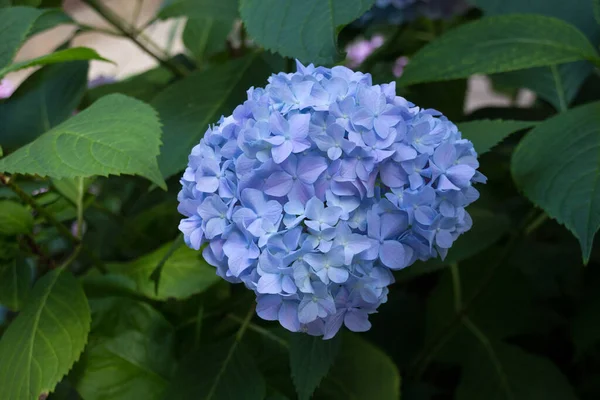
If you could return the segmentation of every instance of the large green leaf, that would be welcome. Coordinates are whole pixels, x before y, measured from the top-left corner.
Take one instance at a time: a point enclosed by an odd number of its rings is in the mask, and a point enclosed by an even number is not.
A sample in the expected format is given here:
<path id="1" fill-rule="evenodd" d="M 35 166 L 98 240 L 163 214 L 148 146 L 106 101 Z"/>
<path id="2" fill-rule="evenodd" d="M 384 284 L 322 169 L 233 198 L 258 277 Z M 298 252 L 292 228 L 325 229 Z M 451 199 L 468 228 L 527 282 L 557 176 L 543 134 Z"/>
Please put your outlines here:
<path id="1" fill-rule="evenodd" d="M 0 341 L 0 386 L 2 390 L 2 398 L 8 400 L 38 400 L 40 396 L 50 393 L 79 357 L 86 343 L 91 321 L 89 307 L 84 293 L 78 281 L 67 271 L 60 269 L 49 273 L 38 281 L 30 295 L 27 303 L 17 318 L 11 324 Z"/>
<path id="2" fill-rule="evenodd" d="M 246 351 L 243 346 L 230 339 L 215 345 L 207 346 L 196 352 L 190 354 L 181 362 L 164 400 L 185 400 L 192 399 L 215 400 L 261 400 L 265 399 L 266 389 L 264 379 L 258 370 L 253 360 Z"/>
<path id="3" fill-rule="evenodd" d="M 157 400 L 161 398 L 171 376 L 175 365 L 172 350 L 174 329 L 160 313 L 147 304 L 129 299 L 117 297 L 107 297 L 91 301 L 93 321 L 89 345 L 72 375 L 77 390 L 85 400 L 123 400 L 134 399 Z"/>
<path id="4" fill-rule="evenodd" d="M 164 126 L 163 146 L 159 158 L 159 165 L 164 177 L 169 177 L 185 168 L 190 151 L 200 140 L 210 124 L 215 124 L 222 115 L 230 115 L 235 107 L 247 99 L 246 90 L 252 86 L 263 86 L 271 71 L 268 65 L 259 54 L 251 54 L 241 59 L 229 62 L 223 65 L 216 66 L 207 70 L 194 73 L 169 87 L 155 98 L 152 104 L 158 111 Z"/>
<path id="5" fill-rule="evenodd" d="M 14 311 L 19 311 L 23 306 L 31 290 L 32 276 L 32 270 L 22 257 L 18 257 L 8 261 L 4 261 L 0 260 L 0 304 L 5 306 Z"/>
<path id="6" fill-rule="evenodd" d="M 28 34 L 28 37 L 30 37 L 44 31 L 55 27 L 62 24 L 69 24 L 74 23 L 73 19 L 59 8 L 53 8 L 44 10 L 43 14 L 37 19 Z"/>
<path id="7" fill-rule="evenodd" d="M 0 203 L 0 235 L 13 235 L 30 233 L 33 227 L 34 220 L 30 211 L 22 205 L 10 200 L 2 200 Z"/>
<path id="8" fill-rule="evenodd" d="M 501 342 L 492 341 L 486 346 L 477 343 L 476 348 L 465 352 L 466 359 L 463 366 L 461 382 L 457 390 L 456 399 L 461 400 L 483 399 L 490 400 L 522 400 L 541 399 L 576 400 L 577 398 L 568 380 L 551 361 L 535 355 L 529 354 L 515 346 L 507 345 Z"/>
<path id="9" fill-rule="evenodd" d="M 226 49 L 227 42 L 227 38 L 232 29 L 233 25 L 234 19 L 227 19 L 208 17 L 201 18 L 188 18 L 182 37 L 184 45 L 189 50 L 196 60 L 200 61 L 204 60 L 206 56 Z"/>
<path id="10" fill-rule="evenodd" d="M 92 103 L 102 97 L 110 94 L 119 93 L 147 102 L 149 102 L 160 92 L 165 89 L 173 78 L 173 73 L 163 66 L 159 66 L 154 68 L 111 84 L 103 85 L 90 89 L 86 95 L 85 100 L 86 106 L 90 101 Z"/>
<path id="11" fill-rule="evenodd" d="M 600 225 L 600 193 L 598 185 L 600 178 L 600 155 L 597 150 L 600 145 L 600 101 L 579 107 L 547 120 L 529 132 L 516 149 L 513 156 L 511 168 L 516 183 L 530 200 L 545 210 L 550 216 L 566 226 L 580 241 L 584 262 L 588 262 L 594 237 Z"/>
<path id="12" fill-rule="evenodd" d="M 494 81 L 512 87 L 526 87 L 537 93 L 540 97 L 549 102 L 558 110 L 564 110 L 572 101 L 586 78 L 593 71 L 593 66 L 588 62 L 583 61 L 548 67 L 542 67 L 510 72 L 497 75 L 493 77 Z M 539 14 L 562 19 L 572 24 L 578 28 L 595 44 L 600 37 L 600 27 L 595 22 L 592 15 L 592 5 L 590 0 L 574 0 L 566 2 L 561 0 L 469 0 L 475 5 L 482 9 L 487 16 L 521 13 Z"/>
<path id="13" fill-rule="evenodd" d="M 42 11 L 33 8 L 23 7 L 10 7 L 8 8 L 0 8 L 0 21 L 2 21 L 2 25 L 0 29 L 0 36 L 2 40 L 0 42 L 0 70 L 11 63 L 18 50 L 28 34 L 37 18 L 42 14 Z"/>
<path id="14" fill-rule="evenodd" d="M 355 334 L 345 334 L 340 352 L 330 372 L 321 384 L 314 397 L 316 399 L 338 400 L 357 399 L 400 400 L 400 375 L 396 366 L 388 356 L 376 347 Z"/>
<path id="15" fill-rule="evenodd" d="M 479 155 L 483 154 L 489 151 L 495 146 L 511 134 L 521 130 L 529 128 L 535 125 L 535 122 L 527 121 L 501 120 L 477 120 L 458 124 L 458 127 L 462 134 L 462 138 L 470 140 L 473 144 L 475 149 Z"/>
<path id="16" fill-rule="evenodd" d="M 129 263 L 111 264 L 107 267 L 110 272 L 126 276 L 132 279 L 135 283 L 138 291 L 145 296 L 158 300 L 165 300 L 170 298 L 183 299 L 195 294 L 201 293 L 220 280 L 216 273 L 215 269 L 200 258 L 200 253 L 185 246 L 180 247 L 168 257 L 162 268 L 160 281 L 157 294 L 155 290 L 155 284 L 151 279 L 151 275 L 169 251 L 171 244 L 167 244 L 154 252 Z"/>
<path id="17" fill-rule="evenodd" d="M 573 26 L 559 19 L 538 15 L 522 14 L 501 16 L 485 18 L 456 28 L 423 48 L 412 58 L 399 82 L 406 85 L 430 81 L 448 80 L 462 78 L 478 73 L 486 74 L 510 71 L 526 68 L 545 66 L 587 59 L 599 62 L 598 53 L 582 32 Z"/>
<path id="18" fill-rule="evenodd" d="M 320 337 L 309 336 L 304 333 L 296 333 L 291 336 L 290 349 L 290 364 L 292 376 L 300 400 L 309 399 L 321 381 L 327 374 L 339 353 L 341 341 L 341 334 L 329 340 L 324 340 Z"/>
<path id="19" fill-rule="evenodd" d="M 36 66 L 60 63 L 72 61 L 83 61 L 94 60 L 111 62 L 110 61 L 102 57 L 93 49 L 81 47 L 76 47 L 59 51 L 33 59 L 9 65 L 0 70 L 0 78 L 11 72 L 14 72 L 19 70 Z"/>
<path id="20" fill-rule="evenodd" d="M 21 84 L 14 94 L 0 105 L 0 144 L 7 150 L 14 150 L 32 141 L 45 132 L 69 118 L 77 107 L 86 89 L 88 69 L 88 62 L 79 61 L 47 66 L 37 71 Z"/>
<path id="21" fill-rule="evenodd" d="M 185 16 L 189 18 L 200 18 L 209 17 L 234 20 L 238 15 L 238 0 L 223 0 L 219 1 L 209 0 L 166 0 L 157 16 L 162 19 Z"/>
<path id="22" fill-rule="evenodd" d="M 250 35 L 261 45 L 270 50 L 279 52 L 282 56 L 297 58 L 305 62 L 313 62 L 321 64 L 331 64 L 338 58 L 337 41 L 337 35 L 343 26 L 353 21 L 365 13 L 373 4 L 375 0 L 307 0 L 303 1 L 289 0 L 240 0 L 240 12 L 244 23 Z"/>
<path id="23" fill-rule="evenodd" d="M 555 109 L 561 111 L 566 110 L 577 94 L 582 84 L 593 69 L 593 65 L 589 62 L 585 61 L 578 61 L 578 62 L 555 65 L 548 67 L 541 67 L 503 73 L 494 75 L 493 78 L 494 82 L 510 87 L 525 87 L 537 93 L 540 97 L 553 105 Z"/>
<path id="24" fill-rule="evenodd" d="M 156 160 L 159 150 L 161 129 L 159 121 L 154 110 L 146 104 L 122 95 L 115 94 L 101 99 L 89 108 L 41 136 L 33 142 L 21 148 L 7 157 L 0 160 L 0 171 L 6 172 L 47 176 L 54 178 L 86 177 L 96 175 L 108 176 L 110 174 L 134 174 L 146 177 L 164 189 L 166 185 L 159 172 Z"/>

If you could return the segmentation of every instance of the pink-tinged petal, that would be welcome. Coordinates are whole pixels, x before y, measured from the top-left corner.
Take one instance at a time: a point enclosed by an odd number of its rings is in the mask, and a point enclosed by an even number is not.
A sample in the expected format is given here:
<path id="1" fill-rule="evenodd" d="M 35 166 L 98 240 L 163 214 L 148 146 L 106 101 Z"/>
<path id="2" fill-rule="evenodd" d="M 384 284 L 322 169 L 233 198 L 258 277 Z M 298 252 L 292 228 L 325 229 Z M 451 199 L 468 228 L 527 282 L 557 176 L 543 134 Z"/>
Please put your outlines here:
<path id="1" fill-rule="evenodd" d="M 310 122 L 310 114 L 296 114 L 289 118 L 289 133 L 290 137 L 294 139 L 298 139 L 305 138 L 308 134 Z"/>
<path id="2" fill-rule="evenodd" d="M 403 244 L 399 242 L 390 240 L 384 242 L 380 247 L 379 255 L 382 263 L 389 268 L 393 270 L 398 270 L 403 268 L 407 266 L 405 250 Z"/>
<path id="3" fill-rule="evenodd" d="M 460 164 L 454 166 L 450 168 L 446 171 L 446 175 L 450 180 L 452 182 L 459 187 L 462 188 L 466 187 L 470 185 L 470 181 L 475 174 L 476 171 L 471 167 L 465 164 Z"/>
<path id="4" fill-rule="evenodd" d="M 200 177 L 196 177 L 196 189 L 202 192 L 209 193 L 214 193 L 218 189 L 220 184 L 220 180 L 214 176 L 204 176 Z"/>
<path id="5" fill-rule="evenodd" d="M 274 321 L 278 319 L 280 309 L 282 306 L 282 298 L 278 295 L 267 295 L 263 296 L 260 296 L 256 307 L 256 311 L 260 318 L 269 321 Z"/>
<path id="6" fill-rule="evenodd" d="M 313 184 L 326 169 L 328 165 L 326 159 L 322 157 L 314 156 L 308 156 L 304 157 L 301 157 L 298 162 L 297 174 L 299 179 L 308 184 Z"/>
<path id="7" fill-rule="evenodd" d="M 386 162 L 380 169 L 380 174 L 381 180 L 384 184 L 390 188 L 402 188 L 407 182 L 407 175 L 403 168 L 399 164 L 390 162 Z"/>
<path id="8" fill-rule="evenodd" d="M 345 310 L 341 310 L 343 311 L 339 311 L 328 319 L 325 325 L 325 330 L 324 334 L 323 339 L 326 340 L 333 338 L 338 332 L 342 325 L 344 320 Z"/>
<path id="9" fill-rule="evenodd" d="M 279 294 L 282 290 L 281 279 L 280 275 L 276 274 L 266 274 L 261 276 L 258 282 L 256 290 L 260 293 L 267 294 Z"/>
<path id="10" fill-rule="evenodd" d="M 292 178 L 288 173 L 284 172 L 276 172 L 269 176 L 266 181 L 263 189 L 266 194 L 277 197 L 282 197 L 288 194 L 292 188 L 294 182 Z"/>
<path id="11" fill-rule="evenodd" d="M 453 165 L 456 158 L 456 150 L 454 145 L 450 143 L 444 143 L 437 147 L 433 155 L 433 161 L 437 166 L 443 170 L 447 169 Z"/>
<path id="12" fill-rule="evenodd" d="M 440 175 L 437 185 L 437 189 L 440 190 L 444 191 L 451 190 L 460 190 L 460 188 L 453 184 L 446 176 L 447 175 Z"/>
<path id="13" fill-rule="evenodd" d="M 349 276 L 349 271 L 344 268 L 329 268 L 328 271 L 328 276 L 330 280 L 334 282 L 339 284 L 343 283 L 347 281 Z"/>
<path id="14" fill-rule="evenodd" d="M 301 330 L 301 325 L 298 316 L 298 308 L 297 303 L 289 301 L 284 301 L 279 311 L 279 319 L 282 326 L 286 329 L 293 332 L 297 332 Z"/>
<path id="15" fill-rule="evenodd" d="M 436 244 L 441 248 L 448 249 L 452 246 L 453 242 L 453 239 L 451 233 L 445 230 L 440 230 L 436 235 Z"/>
<path id="16" fill-rule="evenodd" d="M 275 163 L 280 164 L 286 160 L 291 154 L 293 149 L 293 145 L 290 140 L 286 140 L 280 145 L 272 148 L 271 151 L 272 156 Z"/>
<path id="17" fill-rule="evenodd" d="M 368 320 L 368 316 L 366 312 L 350 310 L 345 314 L 344 323 L 346 327 L 350 330 L 354 332 L 363 332 L 367 331 L 371 328 L 371 324 Z"/>

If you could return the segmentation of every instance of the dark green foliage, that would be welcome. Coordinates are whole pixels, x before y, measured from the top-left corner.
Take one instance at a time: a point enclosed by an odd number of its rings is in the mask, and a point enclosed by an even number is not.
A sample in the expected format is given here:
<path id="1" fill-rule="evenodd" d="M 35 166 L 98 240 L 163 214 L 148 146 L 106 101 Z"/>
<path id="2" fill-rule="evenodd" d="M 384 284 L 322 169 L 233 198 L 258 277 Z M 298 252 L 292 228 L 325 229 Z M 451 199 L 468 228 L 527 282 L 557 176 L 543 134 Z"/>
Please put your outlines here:
<path id="1" fill-rule="evenodd" d="M 114 34 L 136 37 L 158 60 L 154 67 L 108 85 L 87 88 L 90 60 L 101 60 L 102 51 L 70 46 L 73 38 L 90 29 L 58 0 L 0 0 L 0 77 L 12 79 L 14 71 L 37 66 L 9 98 L 0 99 L 0 400 L 174 400 L 178 399 L 243 400 L 345 399 L 408 400 L 597 400 L 600 396 L 600 249 L 594 238 L 600 224 L 598 185 L 600 165 L 600 0 L 468 0 L 474 8 L 448 19 L 403 16 L 403 25 L 357 19 L 374 4 L 374 0 L 165 0 L 154 20 L 186 19 L 180 32 L 185 51 L 177 56 L 137 34 L 133 21 L 120 21 L 99 0 L 84 1 L 110 20 Z M 244 287 L 224 282 L 198 252 L 187 247 L 178 231 L 177 195 L 189 152 L 209 127 L 246 99 L 248 87 L 264 87 L 270 74 L 295 70 L 294 59 L 329 67 L 342 62 L 344 47 L 356 39 L 384 35 L 386 43 L 357 67 L 381 84 L 396 80 L 398 93 L 422 108 L 434 108 L 447 116 L 474 145 L 488 184 L 476 186 L 481 198 L 468 209 L 474 227 L 456 240 L 444 260 L 419 261 L 395 274 L 386 302 L 370 318 L 372 329 L 360 335 L 343 330 L 331 340 L 286 331 L 278 324 L 256 318 L 254 295 Z M 14 59 L 25 42 L 65 23 L 74 28 L 68 43 L 33 60 Z M 507 97 L 508 106 L 481 107 L 467 115 L 472 74 L 487 74 L 496 90 Z M 530 106 L 517 108 L 515 100 L 521 87 L 532 90 L 538 96 Z M 398 56 L 409 57 L 403 75 L 396 78 L 391 70 Z"/>

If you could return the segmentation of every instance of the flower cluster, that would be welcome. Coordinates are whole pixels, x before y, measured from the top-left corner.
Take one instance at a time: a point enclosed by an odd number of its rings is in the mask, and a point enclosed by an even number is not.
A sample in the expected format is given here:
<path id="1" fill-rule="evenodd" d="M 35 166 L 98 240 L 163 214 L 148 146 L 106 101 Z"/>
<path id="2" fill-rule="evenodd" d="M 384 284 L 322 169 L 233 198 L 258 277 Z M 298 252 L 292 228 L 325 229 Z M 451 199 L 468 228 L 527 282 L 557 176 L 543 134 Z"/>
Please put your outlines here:
<path id="1" fill-rule="evenodd" d="M 471 227 L 472 221 L 464 207 L 479 197 L 471 183 L 486 181 L 478 171 L 477 155 L 470 141 L 461 138 L 456 126 L 435 110 L 419 108 L 395 94 L 395 84 L 372 85 L 371 76 L 340 66 L 331 69 L 298 64 L 297 73 L 272 75 L 266 88 L 250 88 L 247 101 L 208 130 L 198 145 L 193 148 L 182 181 L 179 210 L 185 216 L 180 225 L 187 245 L 194 249 L 202 249 L 205 260 L 216 268 L 218 275 L 232 283 L 242 282 L 257 295 L 257 314 L 265 320 L 277 320 L 289 330 L 332 338 L 343 324 L 352 331 L 365 331 L 371 327 L 367 317 L 387 300 L 388 287 L 394 280 L 391 271 L 404 268 L 417 261 L 445 255 L 457 237 Z"/>
<path id="2" fill-rule="evenodd" d="M 432 19 L 446 19 L 462 13 L 468 9 L 468 3 L 464 0 L 376 0 L 374 7 L 359 19 L 359 25 L 365 24 L 370 21 L 385 21 L 394 24 L 398 24 L 409 21 L 421 16 Z"/>

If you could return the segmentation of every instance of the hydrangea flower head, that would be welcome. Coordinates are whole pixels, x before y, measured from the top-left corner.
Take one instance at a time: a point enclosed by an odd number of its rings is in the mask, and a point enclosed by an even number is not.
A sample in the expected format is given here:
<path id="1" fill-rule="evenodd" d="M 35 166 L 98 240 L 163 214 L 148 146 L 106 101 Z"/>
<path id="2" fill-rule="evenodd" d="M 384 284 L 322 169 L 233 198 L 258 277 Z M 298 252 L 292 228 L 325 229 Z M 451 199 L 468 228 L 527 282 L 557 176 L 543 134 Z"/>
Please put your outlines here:
<path id="1" fill-rule="evenodd" d="M 202 252 L 206 261 L 215 267 L 218 275 L 231 283 L 242 283 L 257 294 L 257 314 L 265 320 L 278 320 L 286 329 L 332 338 L 344 324 L 351 331 L 366 331 L 371 327 L 368 318 L 387 299 L 388 287 L 394 280 L 392 271 L 402 269 L 417 261 L 445 255 L 456 239 L 471 227 L 472 221 L 465 207 L 479 197 L 473 183 L 486 181 L 478 171 L 477 155 L 470 141 L 462 139 L 456 126 L 435 110 L 423 109 L 396 95 L 395 84 L 373 85 L 369 75 L 338 66 L 331 69 L 298 64 L 297 73 L 272 75 L 266 88 L 250 88 L 246 101 L 208 130 L 198 145 L 193 148 L 181 184 L 179 211 L 185 216 L 180 225 L 187 245 Z"/>

